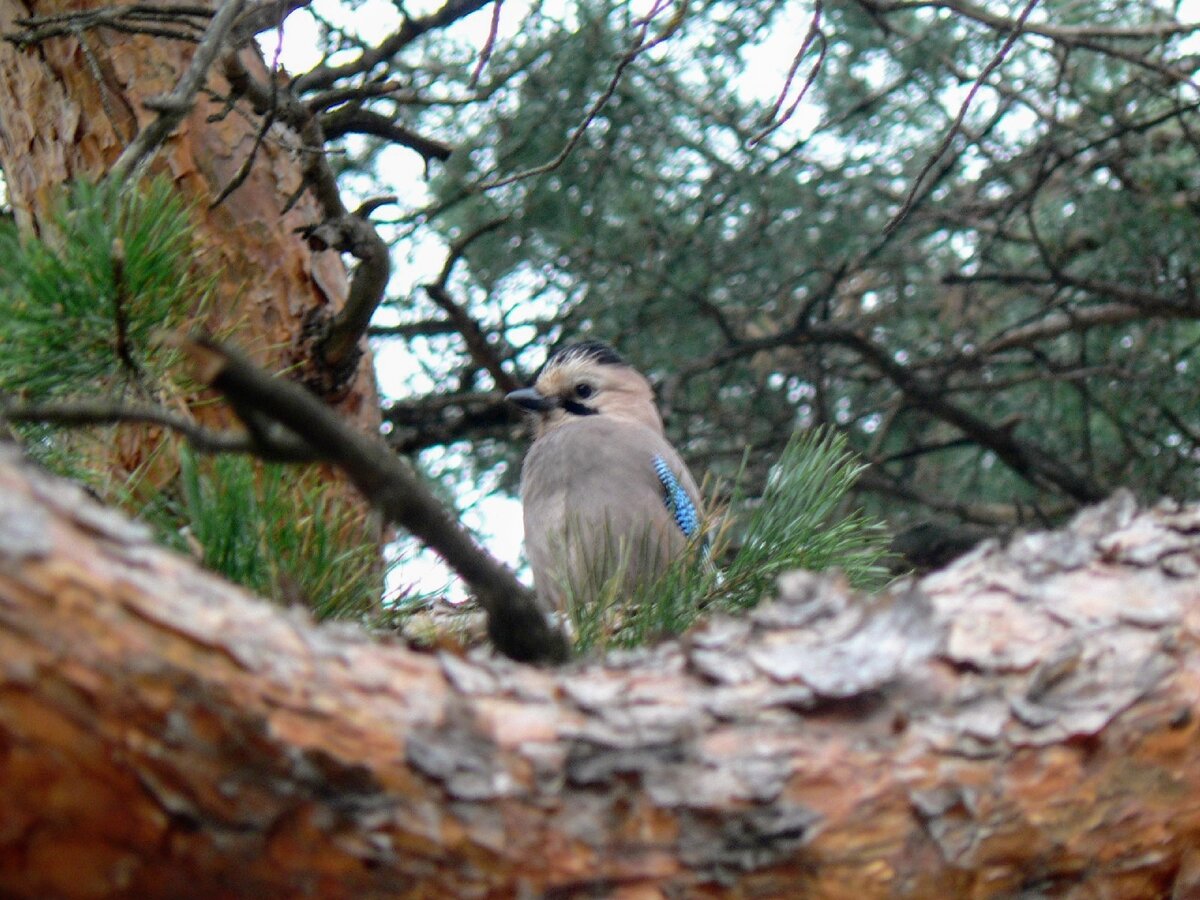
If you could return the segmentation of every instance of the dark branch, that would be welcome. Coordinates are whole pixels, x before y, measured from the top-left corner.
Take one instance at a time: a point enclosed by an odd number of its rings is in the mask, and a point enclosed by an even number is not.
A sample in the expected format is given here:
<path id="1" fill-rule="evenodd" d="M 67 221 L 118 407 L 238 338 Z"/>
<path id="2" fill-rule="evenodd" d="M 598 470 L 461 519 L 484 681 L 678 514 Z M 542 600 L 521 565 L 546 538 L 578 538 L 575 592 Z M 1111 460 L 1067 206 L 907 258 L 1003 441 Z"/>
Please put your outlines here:
<path id="1" fill-rule="evenodd" d="M 371 317 L 382 301 L 390 273 L 390 255 L 387 245 L 367 217 L 369 210 L 349 211 L 343 203 L 335 174 L 329 164 L 325 150 L 326 139 L 318 116 L 296 99 L 292 91 L 273 80 L 270 86 L 262 84 L 249 73 L 238 59 L 231 57 L 226 60 L 227 77 L 253 102 L 258 115 L 272 114 L 295 130 L 301 139 L 304 186 L 311 190 L 325 213 L 325 220 L 306 229 L 305 234 L 315 249 L 334 249 L 353 254 L 359 262 L 352 273 L 349 296 L 343 309 L 337 312 L 316 345 L 316 357 L 322 371 L 336 373 L 350 369 L 357 358 L 357 344 L 366 332 Z"/>
<path id="2" fill-rule="evenodd" d="M 427 160 L 434 159 L 441 161 L 448 159 L 454 150 L 451 146 L 419 134 L 380 113 L 362 108 L 354 104 L 348 104 L 322 116 L 321 122 L 326 139 L 333 140 L 352 133 L 368 135 L 390 141 L 413 150 Z"/>
<path id="3" fill-rule="evenodd" d="M 377 438 L 364 435 L 349 427 L 327 406 L 300 385 L 267 375 L 239 354 L 206 337 L 197 337 L 183 344 L 200 380 L 225 394 L 237 408 L 251 409 L 286 426 L 315 448 L 324 458 L 340 468 L 368 500 L 392 522 L 403 527 L 441 556 L 475 593 L 488 614 L 489 634 L 498 649 L 517 660 L 561 662 L 568 654 L 564 637 L 552 628 L 531 594 L 508 568 L 488 554 L 426 486 L 407 461 L 399 457 Z"/>
<path id="4" fill-rule="evenodd" d="M 149 161 L 174 129 L 178 126 L 192 109 L 196 95 L 202 86 L 210 67 L 219 53 L 225 49 L 228 35 L 244 4 L 244 0 L 225 0 L 213 18 L 188 67 L 170 94 L 146 100 L 144 105 L 158 113 L 154 121 L 145 127 L 125 149 L 109 171 L 116 181 L 124 181 Z"/>
<path id="5" fill-rule="evenodd" d="M 151 405 L 114 403 L 106 401 L 64 401 L 44 404 L 0 403 L 0 420 L 71 427 L 132 424 L 149 424 L 169 429 L 185 437 L 191 446 L 200 452 L 216 454 L 234 453 L 251 454 L 271 462 L 307 462 L 319 459 L 314 449 L 278 426 L 261 435 L 244 432 L 220 432 L 206 429 L 191 418 Z"/>
<path id="6" fill-rule="evenodd" d="M 369 72 L 377 66 L 388 62 L 397 54 L 420 36 L 432 30 L 445 27 L 487 6 L 493 0 L 451 0 L 429 16 L 413 19 L 406 19 L 400 29 L 391 35 L 376 47 L 365 51 L 357 59 L 343 65 L 335 66 L 320 65 L 296 80 L 293 88 L 298 96 L 309 92 L 327 89 L 345 78 Z"/>

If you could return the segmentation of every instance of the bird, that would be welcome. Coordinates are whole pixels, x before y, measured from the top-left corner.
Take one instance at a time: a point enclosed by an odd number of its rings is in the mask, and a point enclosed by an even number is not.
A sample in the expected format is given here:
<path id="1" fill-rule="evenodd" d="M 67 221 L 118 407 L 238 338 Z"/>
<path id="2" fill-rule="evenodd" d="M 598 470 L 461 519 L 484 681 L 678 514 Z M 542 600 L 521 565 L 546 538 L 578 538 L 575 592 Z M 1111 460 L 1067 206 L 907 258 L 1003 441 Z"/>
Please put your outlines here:
<path id="1" fill-rule="evenodd" d="M 533 415 L 535 437 L 522 465 L 521 488 L 526 549 L 537 595 L 545 611 L 569 615 L 578 604 L 596 604 L 615 581 L 627 595 L 665 571 L 702 531 L 703 513 L 699 487 L 677 451 L 668 443 L 650 382 L 606 343 L 590 340 L 558 348 L 535 374 L 532 386 L 510 392 L 505 398 Z"/>

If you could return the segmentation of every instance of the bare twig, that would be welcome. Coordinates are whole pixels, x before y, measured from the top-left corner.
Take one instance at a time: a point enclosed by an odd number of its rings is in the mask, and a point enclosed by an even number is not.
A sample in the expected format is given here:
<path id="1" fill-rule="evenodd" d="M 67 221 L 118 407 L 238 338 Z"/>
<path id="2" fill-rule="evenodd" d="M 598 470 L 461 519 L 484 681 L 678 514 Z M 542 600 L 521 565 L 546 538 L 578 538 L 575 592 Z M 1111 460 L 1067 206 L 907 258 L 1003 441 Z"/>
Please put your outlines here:
<path id="1" fill-rule="evenodd" d="M 1192 34 L 1200 29 L 1200 22 L 1186 23 L 1164 21 L 1131 26 L 1077 25 L 1064 25 L 1025 23 L 1022 30 L 1060 42 L 1069 43 L 1090 39 L 1143 41 L 1149 39 L 1161 39 L 1173 36 Z M 966 0 L 908 0 L 904 2 L 879 2 L 875 0 L 858 0 L 873 11 L 884 13 L 925 8 L 939 8 L 949 10 L 999 31 L 1009 32 L 1016 26 L 1014 20 Z"/>
<path id="2" fill-rule="evenodd" d="M 754 146 L 790 120 L 815 80 L 821 69 L 827 53 L 827 42 L 820 27 L 823 10 L 822 0 L 815 0 L 813 13 L 807 33 L 791 64 L 782 89 L 772 109 L 766 118 L 766 125 L 748 140 L 748 146 Z M 780 118 L 779 114 L 799 67 L 815 40 L 821 41 L 818 57 L 796 97 L 785 113 Z"/>
<path id="3" fill-rule="evenodd" d="M 376 438 L 360 434 L 341 420 L 331 409 L 299 385 L 267 375 L 236 352 L 206 337 L 198 336 L 183 344 L 200 380 L 223 392 L 238 407 L 252 409 L 288 427 L 344 472 L 368 500 L 392 522 L 403 527 L 441 556 L 477 595 L 488 616 L 489 634 L 499 650 L 516 659 L 531 661 L 561 661 L 567 657 L 567 642 L 549 623 L 529 591 L 508 568 L 488 554 L 453 515 L 440 502 L 410 466 Z"/>
<path id="4" fill-rule="evenodd" d="M 1000 66 L 1015 43 L 1022 33 L 1026 20 L 1040 0 L 1028 0 L 1017 19 L 1002 46 L 980 73 L 970 89 L 949 129 L 938 147 L 921 168 L 899 209 L 884 228 L 884 233 L 891 233 L 908 215 L 927 175 L 942 158 L 961 129 L 967 113 L 977 93 L 990 75 Z"/>
<path id="5" fill-rule="evenodd" d="M 501 355 L 489 341 L 487 335 L 476 319 L 451 297 L 447 287 L 454 268 L 474 241 L 500 227 L 509 219 L 505 216 L 487 222 L 459 238 L 452 246 L 437 280 L 433 283 L 424 285 L 427 294 L 447 315 L 449 320 L 466 344 L 468 352 L 475 364 L 490 374 L 497 389 L 506 393 L 523 386 L 518 380 L 503 368 Z"/>
<path id="6" fill-rule="evenodd" d="M 61 401 L 53 403 L 36 404 L 0 402 L 0 420 L 74 427 L 131 424 L 146 424 L 159 426 L 178 433 L 188 440 L 189 444 L 199 452 L 253 454 L 270 462 L 300 462 L 317 460 L 318 456 L 310 446 L 278 429 L 265 442 L 245 432 L 219 432 L 204 428 L 191 418 L 149 404 L 125 404 L 106 401 Z"/>
<path id="7" fill-rule="evenodd" d="M 424 288 L 430 297 L 447 315 L 464 341 L 473 362 L 489 373 L 498 389 L 506 393 L 522 387 L 521 383 L 511 374 L 503 369 L 500 359 L 492 346 L 488 343 L 486 334 L 476 321 L 458 304 L 453 300 L 446 289 L 441 284 L 426 284 Z"/>
<path id="8" fill-rule="evenodd" d="M 256 128 L 254 139 L 251 147 L 238 170 L 222 188 L 218 194 L 209 204 L 209 209 L 214 209 L 219 206 L 243 184 L 252 170 L 255 161 L 274 119 L 274 109 L 263 114 Z"/>
<path id="9" fill-rule="evenodd" d="M 283 18 L 287 10 L 283 5 L 277 3 L 275 28 L 278 34 L 271 69 L 271 82 L 269 102 L 256 129 L 253 143 L 237 172 L 210 203 L 209 208 L 214 209 L 222 203 L 243 184 L 248 177 L 271 126 L 274 122 L 278 98 L 278 78 L 279 62 L 282 51 L 284 34 L 283 25 Z M 236 94 L 241 88 L 230 78 L 231 91 Z M 245 73 L 245 69 L 237 69 L 237 73 Z"/>
<path id="10" fill-rule="evenodd" d="M 673 18 L 653 39 L 647 40 L 650 26 L 656 16 L 666 5 L 665 0 L 660 0 L 646 17 L 641 20 L 637 35 L 631 47 L 619 60 L 605 89 L 589 108 L 557 155 L 546 162 L 501 178 L 485 181 L 475 187 L 478 192 L 485 192 L 552 171 L 562 165 L 578 144 L 596 117 L 604 108 L 615 93 L 625 71 L 639 56 L 665 41 L 677 30 L 682 13 L 686 11 L 686 0 L 681 0 L 680 15 Z"/>
<path id="11" fill-rule="evenodd" d="M 481 51 L 478 61 L 469 81 L 469 86 L 472 90 L 477 86 L 482 73 L 491 57 L 496 43 L 498 32 L 503 0 L 494 0 L 489 31 L 485 44 Z"/>
<path id="12" fill-rule="evenodd" d="M 241 11 L 245 0 L 224 0 L 205 33 L 187 69 L 170 94 L 145 101 L 145 105 L 158 113 L 157 117 L 143 129 L 126 148 L 113 166 L 110 173 L 117 181 L 124 181 L 149 161 L 169 135 L 183 120 L 192 108 L 197 93 L 205 80 L 208 70 L 218 55 L 225 47 L 228 34 Z"/>

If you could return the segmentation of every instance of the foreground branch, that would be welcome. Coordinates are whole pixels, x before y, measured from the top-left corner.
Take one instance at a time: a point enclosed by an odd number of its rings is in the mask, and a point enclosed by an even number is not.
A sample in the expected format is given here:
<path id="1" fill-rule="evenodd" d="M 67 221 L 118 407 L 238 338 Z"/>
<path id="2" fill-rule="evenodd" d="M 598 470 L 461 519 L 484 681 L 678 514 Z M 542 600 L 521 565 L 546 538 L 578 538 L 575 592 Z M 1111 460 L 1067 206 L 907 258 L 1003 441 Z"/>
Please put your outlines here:
<path id="1" fill-rule="evenodd" d="M 407 463 L 377 438 L 365 436 L 348 426 L 328 407 L 300 385 L 267 375 L 235 352 L 203 337 L 184 343 L 201 380 L 225 394 L 248 425 L 264 416 L 287 427 L 326 460 L 338 466 L 372 504 L 394 523 L 400 525 L 441 556 L 475 593 L 488 615 L 489 636 L 500 650 L 515 659 L 531 661 L 562 661 L 568 653 L 564 637 L 551 628 L 532 595 L 508 568 L 488 554 L 422 481 Z"/>
<path id="2" fill-rule="evenodd" d="M 130 404 L 102 400 L 98 401 L 64 401 L 36 404 L 0 402 L 0 420 L 20 423 L 51 424 L 70 427 L 105 425 L 138 424 L 157 426 L 181 434 L 196 451 L 213 454 L 253 454 L 264 460 L 275 462 L 309 462 L 317 459 L 313 449 L 290 433 L 277 428 L 275 433 L 266 434 L 249 432 L 215 431 L 204 427 L 191 417 L 149 404 Z"/>
<path id="3" fill-rule="evenodd" d="M 1127 497 L 1088 512 L 1065 532 L 1024 537 L 1006 551 L 987 546 L 949 569 L 868 604 L 831 581 L 796 575 L 783 580 L 784 597 L 741 620 L 719 619 L 679 642 L 574 670 L 534 669 L 495 659 L 418 654 L 270 607 L 150 543 L 142 531 L 0 449 L 0 891 L 8 897 L 172 896 L 646 896 L 751 895 L 767 897 L 1190 896 L 1200 882 L 1200 718 L 1200 507 L 1139 513 Z"/>

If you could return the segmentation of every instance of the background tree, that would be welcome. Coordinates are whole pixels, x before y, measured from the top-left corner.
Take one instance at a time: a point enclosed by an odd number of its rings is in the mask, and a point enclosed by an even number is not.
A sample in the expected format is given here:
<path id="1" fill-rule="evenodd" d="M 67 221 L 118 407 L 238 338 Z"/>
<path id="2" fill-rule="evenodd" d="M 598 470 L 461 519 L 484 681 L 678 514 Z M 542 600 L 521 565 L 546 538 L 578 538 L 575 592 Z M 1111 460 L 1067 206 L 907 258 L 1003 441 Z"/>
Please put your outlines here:
<path id="1" fill-rule="evenodd" d="M 431 351 L 435 395 L 413 395 L 386 412 L 397 448 L 411 451 L 469 439 L 475 473 L 513 455 L 488 394 L 498 371 L 527 371 L 547 343 L 584 333 L 611 338 L 659 379 L 671 430 L 698 471 L 731 472 L 748 444 L 757 484 L 796 426 L 834 424 L 872 466 L 860 483 L 861 500 L 900 529 L 916 524 L 904 546 L 918 563 L 1022 523 L 1053 522 L 1124 484 L 1144 496 L 1193 495 L 1197 449 L 1194 260 L 1196 184 L 1194 24 L 1180 24 L 1175 6 L 1137 2 L 1012 4 L 987 11 L 968 4 L 847 2 L 804 8 L 779 3 L 659 6 L 652 22 L 620 4 L 578 4 L 567 15 L 538 6 L 511 40 L 498 42 L 476 87 L 462 46 L 445 40 L 431 48 L 436 76 L 411 75 L 412 104 L 397 97 L 373 102 L 413 128 L 437 133 L 456 152 L 434 173 L 435 203 L 405 220 L 415 238 L 431 223 L 465 259 L 450 275 L 451 307 L 444 282 L 395 301 L 403 324 L 377 332 Z M 771 78 L 767 90 L 738 76 L 765 46 L 794 55 L 789 80 Z M 485 342 L 463 326 L 463 311 L 483 329 Z"/>

